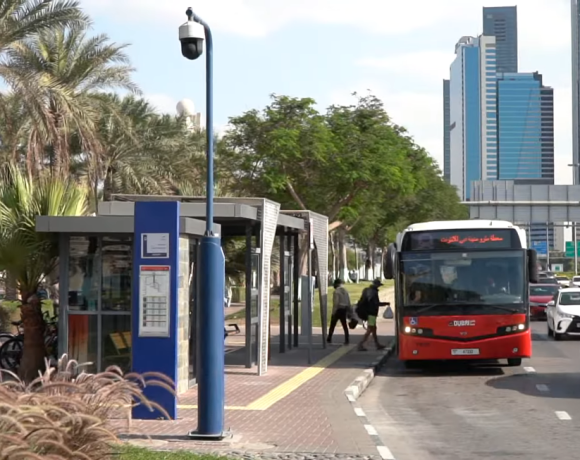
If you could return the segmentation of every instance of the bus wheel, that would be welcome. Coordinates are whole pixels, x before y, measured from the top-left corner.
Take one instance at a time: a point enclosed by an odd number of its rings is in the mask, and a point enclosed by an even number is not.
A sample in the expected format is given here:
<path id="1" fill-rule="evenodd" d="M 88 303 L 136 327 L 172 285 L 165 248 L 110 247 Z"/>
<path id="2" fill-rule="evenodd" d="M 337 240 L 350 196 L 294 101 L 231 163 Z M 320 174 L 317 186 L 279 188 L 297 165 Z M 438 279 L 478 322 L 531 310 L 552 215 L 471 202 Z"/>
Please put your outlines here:
<path id="1" fill-rule="evenodd" d="M 520 358 L 510 358 L 506 361 L 508 361 L 508 365 L 512 367 L 520 366 L 522 363 L 522 359 Z"/>

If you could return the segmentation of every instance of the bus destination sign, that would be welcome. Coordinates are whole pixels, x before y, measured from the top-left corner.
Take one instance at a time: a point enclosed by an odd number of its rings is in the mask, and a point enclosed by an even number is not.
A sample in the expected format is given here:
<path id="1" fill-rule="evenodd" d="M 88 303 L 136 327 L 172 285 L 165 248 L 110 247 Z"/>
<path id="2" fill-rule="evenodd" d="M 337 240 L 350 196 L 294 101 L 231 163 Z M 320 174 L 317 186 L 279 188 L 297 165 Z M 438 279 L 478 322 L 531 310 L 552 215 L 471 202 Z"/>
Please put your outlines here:
<path id="1" fill-rule="evenodd" d="M 408 233 L 403 244 L 403 251 L 441 250 L 456 249 L 505 249 L 516 248 L 511 244 L 520 242 L 517 238 L 513 239 L 512 236 L 515 230 L 509 229 L 502 229 L 493 231 L 476 229 L 472 230 L 440 230 L 429 232 L 412 232 Z"/>

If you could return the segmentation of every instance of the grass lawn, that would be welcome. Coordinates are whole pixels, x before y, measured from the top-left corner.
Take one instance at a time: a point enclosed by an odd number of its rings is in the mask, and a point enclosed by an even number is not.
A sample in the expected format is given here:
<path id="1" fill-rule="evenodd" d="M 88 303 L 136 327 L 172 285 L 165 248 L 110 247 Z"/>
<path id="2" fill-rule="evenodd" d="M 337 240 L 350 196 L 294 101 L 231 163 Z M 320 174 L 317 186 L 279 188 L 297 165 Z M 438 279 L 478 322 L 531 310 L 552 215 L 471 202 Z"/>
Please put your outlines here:
<path id="1" fill-rule="evenodd" d="M 352 304 L 356 304 L 360 297 L 364 288 L 369 286 L 371 282 L 362 282 L 357 284 L 351 283 L 344 284 L 350 295 Z M 320 327 L 321 325 L 319 289 L 316 289 L 314 295 L 314 301 L 313 324 L 314 327 Z M 271 299 L 270 304 L 270 316 L 273 324 L 276 324 L 279 319 L 280 307 L 278 299 Z M 226 322 L 231 323 L 243 323 L 245 320 L 245 309 L 226 316 Z M 327 308 L 329 317 L 332 310 L 332 296 L 333 288 L 329 286 L 328 293 Z M 383 289 L 387 288 L 393 285 L 392 281 L 383 280 L 384 285 Z"/>
<path id="2" fill-rule="evenodd" d="M 226 460 L 226 457 L 224 457 L 212 454 L 203 454 L 186 451 L 157 451 L 126 445 L 122 445 L 119 454 L 114 457 L 126 460 Z"/>

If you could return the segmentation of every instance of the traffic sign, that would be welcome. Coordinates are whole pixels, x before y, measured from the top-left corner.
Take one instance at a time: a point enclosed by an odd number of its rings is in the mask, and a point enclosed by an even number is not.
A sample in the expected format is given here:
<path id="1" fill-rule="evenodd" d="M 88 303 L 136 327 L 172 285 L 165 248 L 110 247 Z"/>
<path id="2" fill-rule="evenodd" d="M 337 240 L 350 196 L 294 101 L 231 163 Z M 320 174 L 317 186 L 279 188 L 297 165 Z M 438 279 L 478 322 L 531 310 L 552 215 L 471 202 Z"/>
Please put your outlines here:
<path id="1" fill-rule="evenodd" d="M 532 248 L 535 249 L 538 255 L 547 255 L 547 242 L 545 241 L 532 241 Z"/>
<path id="2" fill-rule="evenodd" d="M 568 240 L 565 244 L 565 256 L 573 258 L 574 256 L 574 242 Z M 576 241 L 577 249 L 577 256 L 580 256 L 580 241 Z"/>

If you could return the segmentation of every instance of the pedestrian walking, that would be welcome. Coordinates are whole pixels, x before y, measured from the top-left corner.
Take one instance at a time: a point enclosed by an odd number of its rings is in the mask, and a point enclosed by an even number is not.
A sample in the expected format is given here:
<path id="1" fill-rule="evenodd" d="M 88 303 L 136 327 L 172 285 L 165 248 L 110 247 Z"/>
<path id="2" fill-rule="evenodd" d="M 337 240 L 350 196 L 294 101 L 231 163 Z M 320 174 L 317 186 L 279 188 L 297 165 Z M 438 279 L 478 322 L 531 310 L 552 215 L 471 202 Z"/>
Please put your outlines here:
<path id="1" fill-rule="evenodd" d="M 347 325 L 347 320 L 350 315 L 351 305 L 350 297 L 348 291 L 343 287 L 344 281 L 340 279 L 336 279 L 333 284 L 334 289 L 333 298 L 333 308 L 331 318 L 329 331 L 327 339 L 327 343 L 332 343 L 332 337 L 336 326 L 339 320 L 344 331 L 345 341 L 345 345 L 349 345 L 349 331 Z"/>
<path id="2" fill-rule="evenodd" d="M 358 346 L 358 351 L 367 351 L 365 344 L 372 335 L 372 337 L 378 350 L 382 350 L 386 347 L 379 342 L 377 334 L 377 319 L 380 306 L 388 306 L 388 302 L 381 302 L 379 296 L 379 288 L 383 285 L 380 279 L 375 279 L 370 287 L 365 288 L 358 303 L 356 312 L 360 319 L 367 321 L 367 330 Z"/>

